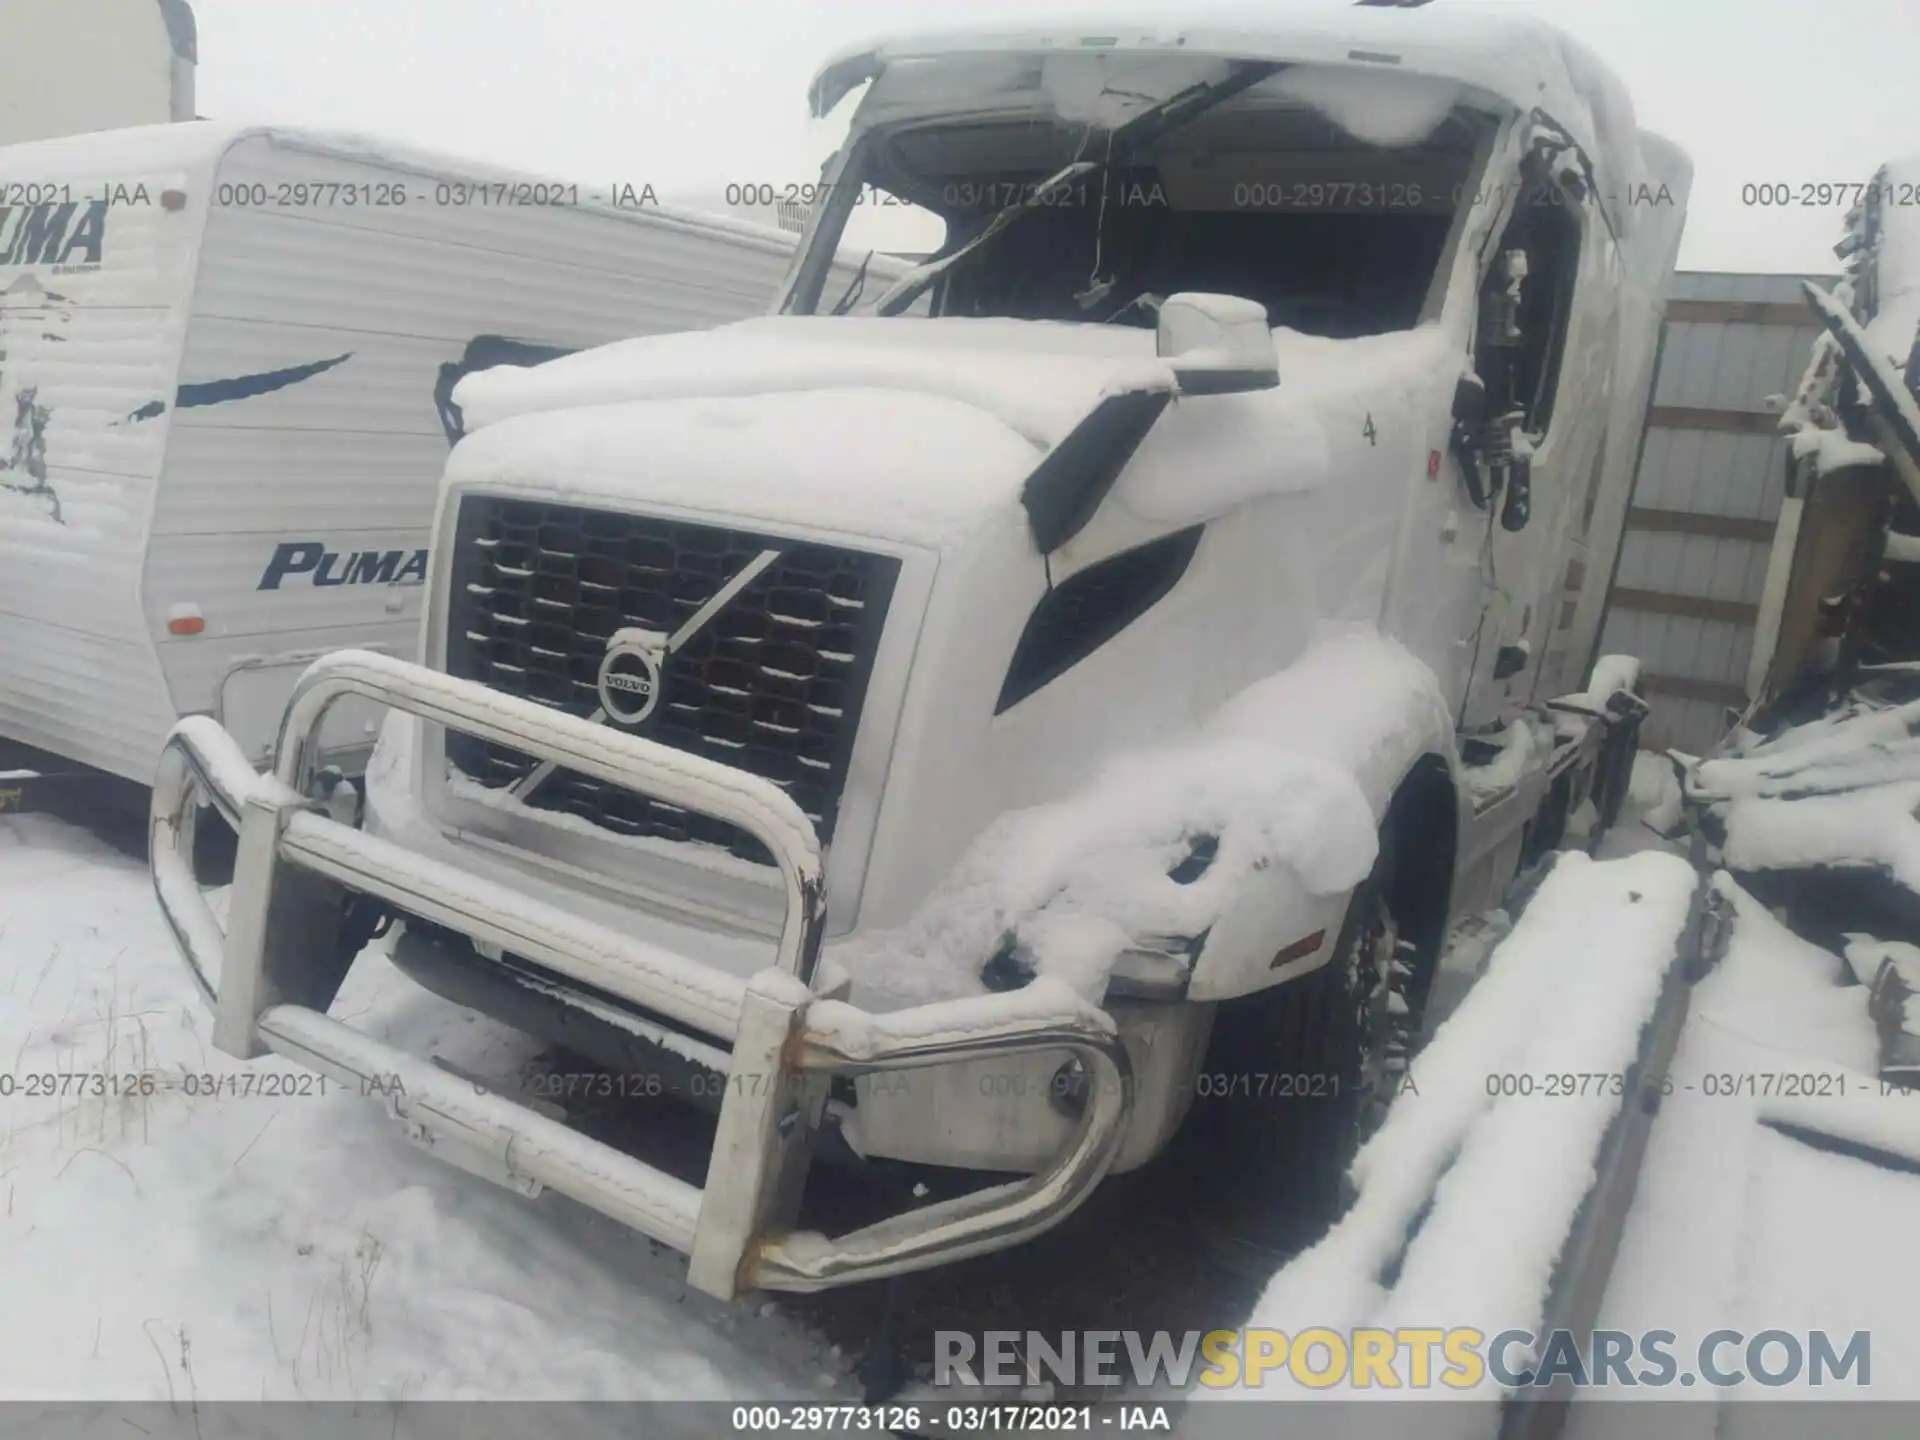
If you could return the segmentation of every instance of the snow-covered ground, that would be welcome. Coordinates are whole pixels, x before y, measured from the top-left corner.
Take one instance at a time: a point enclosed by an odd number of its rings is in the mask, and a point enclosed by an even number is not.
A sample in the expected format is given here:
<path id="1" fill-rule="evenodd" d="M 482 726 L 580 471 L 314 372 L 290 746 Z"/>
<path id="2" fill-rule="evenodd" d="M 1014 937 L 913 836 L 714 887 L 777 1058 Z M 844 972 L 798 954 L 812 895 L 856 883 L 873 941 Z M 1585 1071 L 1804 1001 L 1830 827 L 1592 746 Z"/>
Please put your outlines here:
<path id="1" fill-rule="evenodd" d="M 1920 1204 L 1920 1175 L 1814 1147 L 1760 1122 L 1798 1110 L 1833 1122 L 1833 1132 L 1891 1134 L 1903 1158 L 1920 1163 L 1920 1092 L 1887 1094 L 1874 1082 L 1879 1047 L 1859 971 L 1884 948 L 1854 944 L 1846 958 L 1801 940 L 1724 876 L 1718 883 L 1735 907 L 1733 940 L 1722 963 L 1696 988 L 1598 1325 L 1635 1332 L 1659 1328 L 1697 1337 L 1722 1328 L 1744 1332 L 1825 1330 L 1840 1340 L 1860 1330 L 1872 1334 L 1872 1399 L 1920 1400 L 1920 1317 L 1910 1235 Z M 1678 816 L 1678 794 L 1662 763 L 1643 758 L 1632 796 L 1664 823 Z M 1636 1433 L 1627 1417 L 1586 1409 L 1571 1430 L 1575 1440 Z M 1701 767 L 1712 779 L 1763 782 L 1764 762 L 1728 761 Z M 1751 1412 L 1735 1412 L 1684 1433 L 1738 1437 L 1759 1422 Z M 1805 1379 L 1763 1392 L 1745 1386 L 1737 1398 L 1812 1398 Z M 1776 829 L 1787 837 L 1799 831 L 1804 808 Z M 1813 1093 L 1811 1101 L 1775 1099 L 1788 1090 Z"/>
<path id="2" fill-rule="evenodd" d="M 1358 1198 L 1325 1239 L 1282 1270 L 1255 1308 L 1251 1323 L 1295 1334 L 1311 1328 L 1414 1327 L 1439 1317 L 1489 1334 L 1541 1326 L 1555 1263 L 1591 1181 L 1591 1158 L 1621 1102 L 1603 1083 L 1546 1093 L 1556 1078 L 1624 1075 L 1633 1063 L 1642 1029 L 1658 1002 L 1697 881 L 1692 868 L 1673 855 L 1649 853 L 1600 863 L 1578 853 L 1562 856 L 1509 935 L 1492 953 L 1485 976 L 1412 1063 L 1412 1082 L 1352 1167 Z"/>
<path id="3" fill-rule="evenodd" d="M 774 1304 L 718 1305 L 684 1286 L 684 1261 L 556 1196 L 529 1203 L 408 1148 L 375 1099 L 347 1093 L 243 1094 L 221 1086 L 245 1078 L 304 1076 L 274 1058 L 242 1067 L 210 1048 L 210 1019 L 187 982 L 154 906 L 145 867 L 50 817 L 10 817 L 0 825 L 0 1397 L 53 1399 L 853 1396 L 848 1365 Z M 1799 941 L 1742 894 L 1734 945 L 1719 970 L 1698 988 L 1600 1323 L 1697 1335 L 1716 1328 L 1872 1331 L 1874 1396 L 1920 1397 L 1920 1315 L 1911 1304 L 1911 1276 L 1890 1263 L 1920 1210 L 1920 1179 L 1810 1148 L 1758 1123 L 1757 1099 L 1703 1093 L 1706 1075 L 1874 1070 L 1874 1034 L 1840 958 Z M 335 1011 L 413 1051 L 436 1053 L 474 1073 L 508 1076 L 532 1053 L 532 1044 L 423 993 L 385 965 L 357 965 Z M 1597 908 L 1645 886 L 1627 866 L 1577 866 Z M 1669 847 L 1630 810 L 1603 849 L 1603 859 Z M 1464 989 L 1489 945 L 1457 952 L 1449 980 Z M 1661 817 L 1671 798 L 1649 772 L 1634 797 Z M 1624 934 L 1625 911 L 1590 917 L 1595 933 Z M 1858 1101 L 1920 1109 L 1920 1098 Z"/>
<path id="4" fill-rule="evenodd" d="M 1680 935 L 1697 875 L 1659 829 L 1680 819 L 1678 783 L 1664 758 L 1642 757 L 1626 812 L 1593 861 L 1566 855 L 1515 923 L 1497 914 L 1477 938 L 1458 930 L 1435 993 L 1448 1012 L 1412 1067 L 1415 1082 L 1354 1166 L 1359 1199 L 1323 1241 L 1281 1267 L 1248 1322 L 1287 1332 L 1446 1323 L 1539 1332 L 1561 1242 L 1590 1183 L 1599 1136 L 1620 1102 L 1585 1086 L 1557 1095 L 1548 1081 L 1623 1073 Z M 1850 945 L 1846 959 L 1799 938 L 1723 873 L 1712 881 L 1733 909 L 1731 941 L 1721 962 L 1693 991 L 1678 1050 L 1656 1084 L 1662 1098 L 1597 1326 L 1638 1336 L 1666 1330 L 1684 1376 L 1680 1385 L 1586 1393 L 1586 1399 L 1714 1400 L 1815 1397 L 1807 1370 L 1778 1383 L 1714 1391 L 1688 1365 L 1714 1332 L 1826 1334 L 1839 1354 L 1859 1331 L 1870 1335 L 1870 1372 L 1824 1392 L 1824 1398 L 1920 1399 L 1920 1322 L 1907 1255 L 1920 1187 L 1920 1095 L 1888 1090 L 1878 1081 L 1879 1042 L 1859 972 L 1873 971 L 1887 946 Z M 1744 1406 L 1662 1411 L 1652 1431 L 1646 1413 L 1583 1405 L 1572 1433 L 1582 1440 L 1649 1433 L 1742 1436 L 1765 1424 Z M 1816 1134 L 1864 1140 L 1910 1163 L 1902 1170 L 1823 1148 L 1767 1124 L 1787 1119 Z M 1486 1413 L 1448 1410 L 1421 1420 L 1422 1433 L 1480 1434 Z M 1339 1398 L 1357 1391 L 1302 1389 L 1281 1372 L 1258 1391 L 1279 1398 Z M 1744 1340 L 1713 1352 L 1714 1364 L 1742 1368 Z M 1533 1083 L 1518 1094 L 1483 1083 L 1497 1073 Z"/>
<path id="5" fill-rule="evenodd" d="M 1657 1328 L 1696 1338 L 1722 1328 L 1744 1332 L 1826 1330 L 1842 1340 L 1858 1330 L 1871 1332 L 1872 1398 L 1920 1400 L 1920 1308 L 1915 1305 L 1911 1242 L 1913 1216 L 1920 1213 L 1920 1177 L 1814 1148 L 1760 1123 L 1762 1091 L 1783 1089 L 1784 1077 L 1807 1077 L 1831 1094 L 1837 1076 L 1873 1076 L 1877 1041 L 1865 1011 L 1864 986 L 1844 983 L 1841 959 L 1794 936 L 1748 896 L 1734 888 L 1735 938 L 1721 966 L 1697 987 L 1678 1052 L 1599 1323 L 1633 1333 Z M 1863 1114 L 1879 1106 L 1920 1115 L 1920 1094 L 1882 1096 L 1876 1086 L 1852 1087 L 1832 1103 Z M 1804 1379 L 1780 1392 L 1808 1398 Z M 1768 1398 L 1749 1385 L 1738 1398 Z"/>
<path id="6" fill-rule="evenodd" d="M 210 1093 L 221 1079 L 312 1078 L 274 1057 L 243 1067 L 210 1047 L 211 1020 L 191 988 L 157 912 L 145 866 L 48 816 L 0 819 L 0 1395 L 10 1399 L 262 1399 L 820 1397 L 845 1367 L 777 1313 L 715 1303 L 684 1286 L 684 1260 L 556 1196 L 529 1203 L 409 1147 L 373 1099 L 330 1085 L 328 1095 Z M 480 1074 L 509 1074 L 530 1051 L 525 1042 L 432 998 L 391 969 L 359 963 L 334 1011 L 422 1053 L 432 1050 Z"/>

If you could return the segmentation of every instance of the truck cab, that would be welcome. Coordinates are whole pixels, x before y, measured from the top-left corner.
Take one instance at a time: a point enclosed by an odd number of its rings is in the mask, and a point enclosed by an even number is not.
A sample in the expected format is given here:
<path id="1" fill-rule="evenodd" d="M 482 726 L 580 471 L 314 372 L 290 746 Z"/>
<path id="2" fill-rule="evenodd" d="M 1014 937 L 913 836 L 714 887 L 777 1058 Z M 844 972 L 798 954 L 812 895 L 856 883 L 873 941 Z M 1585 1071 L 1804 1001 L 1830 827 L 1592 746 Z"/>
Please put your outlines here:
<path id="1" fill-rule="evenodd" d="M 184 726 L 156 788 L 156 877 L 234 1054 L 271 1049 L 356 1074 L 375 1054 L 323 1012 L 367 935 L 423 985 L 616 1068 L 671 1073 L 720 1111 L 706 1190 L 682 1194 L 636 1157 L 586 1156 L 574 1131 L 418 1076 L 431 1095 L 404 1114 L 416 1139 L 507 1184 L 560 1187 L 687 1251 L 702 1288 L 820 1288 L 1000 1248 L 1057 1223 L 1105 1173 L 1153 1162 L 1183 1134 L 1226 1145 L 1214 1092 L 1286 1077 L 1338 1116 L 1336 1157 L 1389 1099 L 1413 1049 L 1443 935 L 1617 787 L 1631 753 L 1631 667 L 1593 663 L 1606 577 L 1618 544 L 1688 172 L 1590 57 L 1544 26 L 1365 9 L 1274 30 L 1056 31 L 889 41 L 830 62 L 811 91 L 819 114 L 861 92 L 844 144 L 823 172 L 777 314 L 698 335 L 653 337 L 463 379 L 454 396 L 467 423 L 443 481 L 420 665 L 341 653 L 315 665 L 288 715 L 272 777 L 240 777 L 207 726 Z M 793 1228 L 807 1157 L 823 1134 L 865 1156 L 1014 1177 L 836 1239 Z M 357 824 L 313 812 L 309 729 L 346 693 L 392 704 Z M 177 819 L 198 792 L 241 823 L 234 922 L 224 936 L 192 905 Z M 828 284 L 828 266 L 853 235 L 911 232 L 928 258 L 898 280 Z"/>

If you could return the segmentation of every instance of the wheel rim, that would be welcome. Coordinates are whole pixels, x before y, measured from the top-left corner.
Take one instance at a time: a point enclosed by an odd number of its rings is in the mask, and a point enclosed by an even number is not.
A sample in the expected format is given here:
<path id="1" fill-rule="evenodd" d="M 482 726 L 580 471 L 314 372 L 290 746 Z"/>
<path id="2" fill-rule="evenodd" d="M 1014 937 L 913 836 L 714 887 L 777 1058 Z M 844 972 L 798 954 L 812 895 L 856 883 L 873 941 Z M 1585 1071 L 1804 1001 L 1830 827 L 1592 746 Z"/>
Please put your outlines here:
<path id="1" fill-rule="evenodd" d="M 1377 892 L 1369 890 L 1367 908 L 1355 938 L 1348 990 L 1356 1039 L 1355 1070 L 1356 1120 L 1362 1139 L 1377 1129 L 1406 1074 L 1415 1037 L 1416 1017 L 1411 992 L 1416 944 L 1402 935 L 1399 925 Z"/>

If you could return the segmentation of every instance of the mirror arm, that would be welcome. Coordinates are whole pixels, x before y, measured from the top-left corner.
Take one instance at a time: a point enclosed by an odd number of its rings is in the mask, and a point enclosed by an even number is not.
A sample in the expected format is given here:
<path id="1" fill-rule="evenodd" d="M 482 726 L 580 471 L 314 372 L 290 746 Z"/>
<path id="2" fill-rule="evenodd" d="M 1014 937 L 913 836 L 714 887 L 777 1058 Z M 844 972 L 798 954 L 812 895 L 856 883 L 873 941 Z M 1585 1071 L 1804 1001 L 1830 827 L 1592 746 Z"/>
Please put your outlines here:
<path id="1" fill-rule="evenodd" d="M 1478 508 L 1486 510 L 1492 497 L 1484 469 L 1486 462 L 1484 438 L 1486 399 L 1485 384 L 1476 373 L 1469 372 L 1461 376 L 1457 383 L 1452 412 L 1453 418 L 1450 446 L 1472 503 Z"/>
<path id="2" fill-rule="evenodd" d="M 1258 368 L 1227 369 L 1207 367 L 1184 369 L 1175 364 L 1173 371 L 1182 396 L 1196 396 L 1247 393 L 1260 390 L 1277 388 L 1280 382 L 1277 371 Z"/>
<path id="3" fill-rule="evenodd" d="M 1531 487 L 1530 482 L 1530 463 L 1524 459 L 1514 459 L 1506 488 L 1506 496 L 1501 515 L 1502 528 L 1510 532 L 1517 532 L 1526 526 L 1530 518 Z"/>

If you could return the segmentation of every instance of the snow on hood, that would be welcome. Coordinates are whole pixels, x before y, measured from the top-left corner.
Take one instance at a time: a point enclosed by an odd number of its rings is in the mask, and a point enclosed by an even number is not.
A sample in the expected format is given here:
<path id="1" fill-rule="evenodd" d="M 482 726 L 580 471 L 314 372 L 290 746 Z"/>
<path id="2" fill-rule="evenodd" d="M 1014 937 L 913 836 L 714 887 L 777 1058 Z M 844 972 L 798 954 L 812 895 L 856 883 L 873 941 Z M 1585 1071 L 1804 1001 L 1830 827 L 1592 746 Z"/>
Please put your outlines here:
<path id="1" fill-rule="evenodd" d="M 991 513 L 1012 508 L 1039 459 L 1110 393 L 1131 388 L 1172 389 L 1177 384 L 1148 330 L 1016 320 L 775 317 L 699 332 L 630 340 L 528 368 L 500 367 L 470 375 L 453 392 L 470 428 L 448 465 L 455 484 L 500 486 L 566 503 L 629 507 L 638 493 L 647 502 L 930 545 L 946 545 Z M 1162 419 L 1114 490 L 1114 501 L 1152 524 L 1197 524 L 1262 494 L 1314 489 L 1338 464 L 1320 421 L 1353 410 L 1353 420 L 1384 405 L 1408 405 L 1436 371 L 1464 363 L 1439 326 L 1344 341 L 1275 330 L 1282 384 L 1272 391 L 1178 402 L 1207 408 Z M 1195 444 L 1206 445 L 1207 465 L 1190 463 Z"/>
<path id="2" fill-rule="evenodd" d="M 853 387 L 702 399 L 607 402 L 552 414 L 525 413 L 499 420 L 462 440 L 447 463 L 452 487 L 499 487 L 535 499 L 614 510 L 631 508 L 639 472 L 647 505 L 754 516 L 766 522 L 939 546 L 961 536 L 990 512 L 1013 509 L 1039 455 L 1032 443 L 987 413 L 946 397 Z"/>
<path id="3" fill-rule="evenodd" d="M 469 375 L 453 393 L 471 431 L 531 412 L 606 405 L 622 402 L 859 389 L 898 391 L 952 400 L 984 412 L 1040 449 L 1049 448 L 1070 431 L 1106 394 L 1136 388 L 1173 390 L 1176 383 L 1171 369 L 1156 357 L 1153 331 L 1000 319 L 921 319 L 813 316 L 760 318 L 701 332 L 644 337 L 597 348 L 529 369 L 502 367 Z"/>

